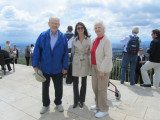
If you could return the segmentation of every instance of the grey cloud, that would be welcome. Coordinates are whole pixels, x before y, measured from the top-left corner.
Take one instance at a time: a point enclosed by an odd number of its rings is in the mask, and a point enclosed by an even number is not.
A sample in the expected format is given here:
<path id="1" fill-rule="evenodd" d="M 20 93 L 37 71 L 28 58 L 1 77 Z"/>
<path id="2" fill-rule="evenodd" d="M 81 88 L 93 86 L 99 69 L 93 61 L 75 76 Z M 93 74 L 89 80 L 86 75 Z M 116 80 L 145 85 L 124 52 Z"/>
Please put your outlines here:
<path id="1" fill-rule="evenodd" d="M 160 11 L 160 6 L 159 8 L 160 2 L 160 1 L 154 1 L 151 3 L 145 3 L 141 5 L 136 5 L 138 4 L 133 2 L 133 3 L 128 6 L 130 7 L 126 7 L 120 3 L 115 3 L 109 6 L 109 10 L 112 11 L 113 14 L 116 14 L 117 20 L 118 21 L 122 23 L 123 25 L 132 26 L 136 25 L 139 26 L 144 26 L 151 25 L 153 23 L 153 19 L 156 19 L 160 17 L 160 15 L 158 11 Z"/>
<path id="2" fill-rule="evenodd" d="M 8 27 L 14 28 L 15 30 L 20 28 L 23 29 L 27 28 L 29 26 L 28 23 L 21 22 L 17 21 L 13 21 L 8 23 Z"/>
<path id="3" fill-rule="evenodd" d="M 13 7 L 4 7 L 1 11 L 2 16 L 6 19 L 8 20 L 16 18 L 15 17 L 15 9 L 14 11 Z"/>

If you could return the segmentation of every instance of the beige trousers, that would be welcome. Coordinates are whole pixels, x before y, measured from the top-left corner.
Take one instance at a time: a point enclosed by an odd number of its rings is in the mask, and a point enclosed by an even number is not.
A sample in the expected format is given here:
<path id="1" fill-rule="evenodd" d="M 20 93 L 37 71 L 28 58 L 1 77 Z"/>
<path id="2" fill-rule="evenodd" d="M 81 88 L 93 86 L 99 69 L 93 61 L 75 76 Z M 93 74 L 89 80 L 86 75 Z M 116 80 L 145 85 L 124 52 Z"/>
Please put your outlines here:
<path id="1" fill-rule="evenodd" d="M 105 73 L 104 76 L 104 77 L 101 81 L 99 78 L 99 72 L 96 65 L 92 65 L 92 86 L 95 96 L 96 105 L 101 112 L 107 112 L 109 108 L 108 104 L 107 103 L 107 90 L 109 79 L 109 75 L 110 75 L 109 73 Z"/>
<path id="2" fill-rule="evenodd" d="M 150 79 L 147 71 L 153 68 L 154 69 L 153 82 L 153 86 L 155 87 L 159 87 L 160 83 L 160 63 L 158 63 L 147 61 L 141 68 L 142 79 L 143 79 L 144 84 L 151 84 L 151 80 Z"/>

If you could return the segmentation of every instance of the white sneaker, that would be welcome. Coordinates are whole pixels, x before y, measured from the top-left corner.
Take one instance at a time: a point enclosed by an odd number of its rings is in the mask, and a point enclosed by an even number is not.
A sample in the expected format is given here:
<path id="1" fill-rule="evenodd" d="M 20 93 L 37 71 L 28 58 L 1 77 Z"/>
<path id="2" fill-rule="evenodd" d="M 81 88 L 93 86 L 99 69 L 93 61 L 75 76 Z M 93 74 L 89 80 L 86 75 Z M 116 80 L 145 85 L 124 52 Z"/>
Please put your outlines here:
<path id="1" fill-rule="evenodd" d="M 91 106 L 90 110 L 98 110 L 97 106 L 96 105 L 92 105 L 94 106 Z"/>
<path id="2" fill-rule="evenodd" d="M 64 110 L 63 106 L 62 105 L 62 104 L 58 105 L 55 107 L 57 108 L 59 112 L 63 112 Z"/>
<path id="3" fill-rule="evenodd" d="M 49 106 L 47 107 L 43 106 L 40 112 L 40 114 L 43 114 L 48 110 Z"/>
<path id="4" fill-rule="evenodd" d="M 108 112 L 97 112 L 95 115 L 95 117 L 100 118 L 105 117 L 103 116 L 108 115 Z"/>

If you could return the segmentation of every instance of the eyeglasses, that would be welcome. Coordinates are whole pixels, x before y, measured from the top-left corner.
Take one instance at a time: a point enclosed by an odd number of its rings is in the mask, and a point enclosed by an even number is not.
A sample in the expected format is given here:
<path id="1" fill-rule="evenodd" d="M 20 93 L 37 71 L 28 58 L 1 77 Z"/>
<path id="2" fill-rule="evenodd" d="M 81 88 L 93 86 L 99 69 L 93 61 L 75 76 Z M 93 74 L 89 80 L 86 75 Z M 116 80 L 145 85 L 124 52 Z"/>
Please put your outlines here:
<path id="1" fill-rule="evenodd" d="M 60 24 L 58 23 L 51 22 L 52 25 L 54 25 L 58 26 Z"/>
<path id="2" fill-rule="evenodd" d="M 77 30 L 81 30 L 79 29 L 83 30 L 85 28 L 83 27 L 77 27 Z"/>

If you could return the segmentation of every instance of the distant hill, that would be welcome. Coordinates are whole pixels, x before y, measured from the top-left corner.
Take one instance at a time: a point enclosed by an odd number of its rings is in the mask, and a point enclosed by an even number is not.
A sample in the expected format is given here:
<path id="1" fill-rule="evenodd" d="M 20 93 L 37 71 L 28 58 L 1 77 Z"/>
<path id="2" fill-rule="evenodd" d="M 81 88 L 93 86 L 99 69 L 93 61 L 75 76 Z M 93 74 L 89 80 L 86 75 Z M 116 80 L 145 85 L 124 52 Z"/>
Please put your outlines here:
<path id="1" fill-rule="evenodd" d="M 113 55 L 120 56 L 122 56 L 122 52 L 123 50 L 124 44 L 119 42 L 120 43 L 112 43 L 112 49 Z M 13 50 L 13 45 L 15 44 L 18 46 L 16 47 L 20 49 L 19 53 L 19 57 L 24 57 L 24 54 L 26 45 L 30 44 L 29 45 L 32 43 L 11 43 L 11 47 Z M 149 48 L 150 42 L 152 41 L 143 41 L 142 43 L 141 41 L 140 48 L 141 46 L 144 50 L 144 53 L 146 53 L 146 49 Z M 1 44 L 0 42 L 0 46 L 2 47 L 3 50 L 5 45 L 6 44 Z"/>
<path id="2" fill-rule="evenodd" d="M 143 41 L 142 40 L 141 45 L 150 45 L 150 42 L 152 41 Z"/>

